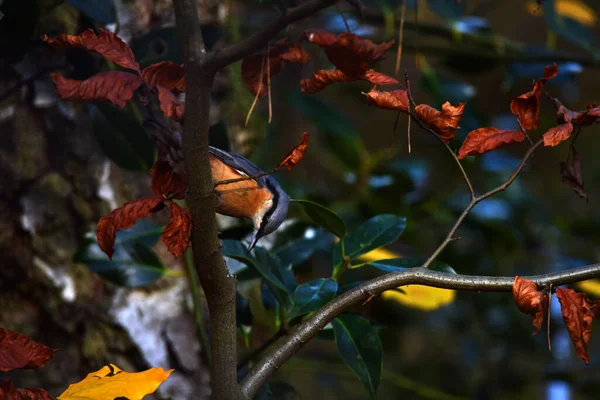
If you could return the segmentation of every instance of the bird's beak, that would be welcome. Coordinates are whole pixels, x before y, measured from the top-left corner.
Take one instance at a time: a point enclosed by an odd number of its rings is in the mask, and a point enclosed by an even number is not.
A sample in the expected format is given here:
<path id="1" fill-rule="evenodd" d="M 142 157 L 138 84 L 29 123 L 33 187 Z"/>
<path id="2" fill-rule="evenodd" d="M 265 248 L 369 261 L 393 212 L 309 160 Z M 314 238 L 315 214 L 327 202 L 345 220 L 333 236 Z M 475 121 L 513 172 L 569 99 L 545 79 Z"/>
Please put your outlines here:
<path id="1" fill-rule="evenodd" d="M 247 250 L 249 254 L 251 252 L 257 243 L 260 238 L 256 232 L 255 233 L 252 239 L 251 243 L 248 248 Z"/>

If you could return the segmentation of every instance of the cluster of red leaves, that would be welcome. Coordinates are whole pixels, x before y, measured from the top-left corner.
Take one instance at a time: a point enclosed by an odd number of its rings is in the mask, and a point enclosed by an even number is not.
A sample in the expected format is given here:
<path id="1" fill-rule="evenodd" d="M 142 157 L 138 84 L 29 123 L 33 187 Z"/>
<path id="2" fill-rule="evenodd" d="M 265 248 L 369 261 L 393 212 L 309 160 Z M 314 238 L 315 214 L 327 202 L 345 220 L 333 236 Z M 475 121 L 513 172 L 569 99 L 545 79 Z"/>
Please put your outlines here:
<path id="1" fill-rule="evenodd" d="M 166 207 L 170 209 L 170 221 L 161 234 L 161 239 L 167 246 L 170 253 L 178 258 L 189 247 L 189 234 L 191 227 L 191 214 L 171 200 L 176 199 L 184 199 L 187 188 L 187 180 L 185 175 L 175 172 L 168 161 L 165 149 L 159 145 L 159 155 L 157 161 L 150 172 L 152 179 L 152 189 L 156 196 L 141 199 L 127 203 L 123 206 L 114 210 L 109 214 L 101 218 L 97 226 L 97 237 L 100 248 L 111 258 L 114 252 L 114 243 L 118 229 L 126 229 L 134 226 L 137 220 L 147 217 L 151 213 L 159 211 Z"/>
<path id="2" fill-rule="evenodd" d="M 34 369 L 42 367 L 58 350 L 40 344 L 33 341 L 26 336 L 11 331 L 0 327 L 0 371 L 9 371 L 13 369 Z M 44 389 L 15 388 L 10 381 L 4 379 L 0 381 L 0 399 L 15 400 L 25 399 L 38 400 L 51 400 L 52 398 Z"/>
<path id="3" fill-rule="evenodd" d="M 131 50 L 121 39 L 111 32 L 101 29 L 96 33 L 90 28 L 80 35 L 72 35 L 62 34 L 54 38 L 44 35 L 40 38 L 55 48 L 80 48 L 96 52 L 108 60 L 124 68 L 134 71 L 135 73 L 120 71 L 101 72 L 83 81 L 67 79 L 60 73 L 56 72 L 51 74 L 58 95 L 65 100 L 74 100 L 91 102 L 98 101 L 108 101 L 119 107 L 123 108 L 142 84 L 157 94 L 162 110 L 168 117 L 180 121 L 184 116 L 184 104 L 178 101 L 172 91 L 185 92 L 185 83 L 183 67 L 167 61 L 154 64 L 146 68 L 142 71 Z"/>
<path id="4" fill-rule="evenodd" d="M 561 305 L 561 311 L 563 318 L 571 339 L 576 349 L 578 357 L 589 363 L 589 359 L 587 350 L 589 341 L 591 337 L 592 322 L 593 318 L 600 318 L 600 301 L 590 301 L 587 297 L 585 293 L 579 293 L 570 289 L 556 288 L 556 295 Z M 533 335 L 539 333 L 550 302 L 549 297 L 546 293 L 539 291 L 535 283 L 526 279 L 516 276 L 513 286 L 513 298 L 515 303 L 520 311 L 532 316 L 532 322 L 537 331 Z"/>
<path id="5" fill-rule="evenodd" d="M 386 85 L 397 84 L 398 80 L 375 71 L 370 67 L 370 63 L 383 59 L 386 51 L 394 45 L 394 41 L 378 44 L 351 33 L 343 33 L 338 35 L 322 30 L 306 31 L 302 38 L 323 48 L 327 56 L 337 69 L 331 70 L 320 70 L 314 73 L 312 77 L 301 81 L 301 88 L 304 93 L 315 93 L 334 83 L 364 80 L 380 86 Z M 299 42 L 291 44 L 284 39 L 269 47 L 267 52 L 252 55 L 245 58 L 242 63 L 241 70 L 243 80 L 250 92 L 261 97 L 265 95 L 267 86 L 271 77 L 280 72 L 285 63 L 305 64 L 311 59 Z"/>

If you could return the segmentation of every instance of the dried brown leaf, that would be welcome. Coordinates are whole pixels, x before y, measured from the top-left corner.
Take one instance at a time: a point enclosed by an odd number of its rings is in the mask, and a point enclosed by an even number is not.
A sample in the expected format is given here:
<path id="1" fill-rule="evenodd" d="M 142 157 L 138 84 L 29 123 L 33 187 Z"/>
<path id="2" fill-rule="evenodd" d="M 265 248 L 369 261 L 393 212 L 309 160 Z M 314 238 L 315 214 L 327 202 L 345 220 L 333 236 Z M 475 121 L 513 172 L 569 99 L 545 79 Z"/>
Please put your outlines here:
<path id="1" fill-rule="evenodd" d="M 465 105 L 464 103 L 459 103 L 455 106 L 452 106 L 449 102 L 445 102 L 442 106 L 442 112 L 426 104 L 422 104 L 415 107 L 415 112 L 420 119 L 432 129 L 446 142 L 453 140 L 461 117 L 464 111 Z"/>
<path id="2" fill-rule="evenodd" d="M 41 39 L 50 45 L 57 48 L 82 48 L 97 52 L 105 58 L 125 68 L 131 69 L 140 73 L 140 68 L 133 53 L 127 44 L 122 41 L 118 36 L 104 29 L 99 29 L 98 34 L 91 29 L 88 29 L 80 35 L 75 35 L 61 34 L 54 38 L 50 38 L 46 35 L 41 36 Z"/>
<path id="3" fill-rule="evenodd" d="M 160 104 L 161 109 L 167 117 L 176 121 L 182 121 L 185 111 L 185 103 L 181 101 L 178 101 L 174 94 L 168 89 L 162 86 L 158 85 L 157 87 L 158 93 L 158 97 Z"/>
<path id="4" fill-rule="evenodd" d="M 53 349 L 33 341 L 26 336 L 0 327 L 0 371 L 8 371 L 14 369 L 34 369 L 42 367 L 59 349 Z"/>
<path id="5" fill-rule="evenodd" d="M 536 284 L 529 280 L 516 276 L 513 286 L 513 299 L 516 305 L 521 312 L 531 315 L 532 319 L 532 323 L 536 330 L 532 335 L 537 335 L 541 329 L 543 322 L 545 313 L 547 309 L 549 300 L 548 295 L 538 290 Z"/>
<path id="6" fill-rule="evenodd" d="M 367 93 L 362 93 L 367 96 L 367 104 L 376 106 L 380 108 L 385 109 L 404 111 L 408 111 L 408 102 L 409 102 L 406 90 L 396 90 L 388 92 L 386 91 L 379 91 L 374 88 Z"/>
<path id="7" fill-rule="evenodd" d="M 159 149 L 157 161 L 150 171 L 150 175 L 152 176 L 152 181 L 151 183 L 153 192 L 157 195 L 177 199 L 184 199 L 187 188 L 187 180 L 185 175 L 180 173 L 175 172 L 168 159 L 166 150 L 163 144 L 159 144 Z"/>
<path id="8" fill-rule="evenodd" d="M 577 351 L 578 357 L 582 359 L 589 365 L 589 358 L 587 350 L 589 341 L 591 337 L 592 321 L 596 310 L 600 303 L 597 301 L 593 302 L 587 299 L 586 293 L 578 293 L 573 290 L 558 288 L 556 291 L 556 295 L 561 305 L 561 310 L 563 318 L 571 339 Z"/>
<path id="9" fill-rule="evenodd" d="M 150 197 L 126 203 L 125 205 L 112 211 L 111 213 L 101 218 L 97 226 L 97 237 L 100 248 L 111 258 L 114 252 L 114 244 L 116 236 L 116 232 L 121 229 L 126 229 L 134 226 L 137 220 L 145 217 L 159 205 L 163 202 L 163 197 Z"/>
<path id="10" fill-rule="evenodd" d="M 569 138 L 573 131 L 573 124 L 570 122 L 568 122 L 550 129 L 543 135 L 544 146 L 556 146 L 561 142 Z"/>
<path id="11" fill-rule="evenodd" d="M 485 153 L 510 143 L 523 141 L 525 137 L 524 133 L 520 130 L 503 130 L 493 127 L 483 127 L 469 132 L 458 153 L 458 158 L 462 159 L 470 155 L 476 155 Z"/>
<path id="12" fill-rule="evenodd" d="M 291 170 L 301 161 L 307 148 L 308 143 L 309 135 L 308 133 L 304 132 L 301 139 L 300 143 L 295 146 L 290 152 L 289 151 L 280 163 L 278 167 L 284 167 Z"/>
<path id="13" fill-rule="evenodd" d="M 522 127 L 526 130 L 537 129 L 539 126 L 539 108 L 540 98 L 544 84 L 558 74 L 558 69 L 556 63 L 551 66 L 546 66 L 545 69 L 543 78 L 535 82 L 533 90 L 519 96 L 511 101 L 511 112 L 517 116 Z"/>
<path id="14" fill-rule="evenodd" d="M 0 399 L 5 400 L 53 400 L 53 399 L 46 390 L 37 388 L 15 388 L 10 381 L 3 379 L 0 382 Z"/>
<path id="15" fill-rule="evenodd" d="M 131 98 L 135 92 L 144 81 L 138 76 L 127 72 L 115 71 L 109 72 L 101 72 L 83 81 L 67 79 L 61 73 L 55 72 L 50 75 L 56 87 L 56 93 L 64 100 L 85 101 L 89 102 L 100 101 L 109 101 L 118 107 L 123 108 Z"/>
<path id="16" fill-rule="evenodd" d="M 168 251 L 176 257 L 181 256 L 189 246 L 189 238 L 191 226 L 191 217 L 190 213 L 173 202 L 169 205 L 171 212 L 169 224 L 164 229 L 161 235 L 162 241 L 167 245 Z"/>
<path id="17" fill-rule="evenodd" d="M 177 65 L 169 61 L 156 63 L 149 66 L 142 71 L 141 75 L 143 79 L 149 86 L 153 87 L 162 86 L 171 91 L 176 90 L 181 92 L 185 92 L 186 88 L 184 69 L 182 65 Z"/>

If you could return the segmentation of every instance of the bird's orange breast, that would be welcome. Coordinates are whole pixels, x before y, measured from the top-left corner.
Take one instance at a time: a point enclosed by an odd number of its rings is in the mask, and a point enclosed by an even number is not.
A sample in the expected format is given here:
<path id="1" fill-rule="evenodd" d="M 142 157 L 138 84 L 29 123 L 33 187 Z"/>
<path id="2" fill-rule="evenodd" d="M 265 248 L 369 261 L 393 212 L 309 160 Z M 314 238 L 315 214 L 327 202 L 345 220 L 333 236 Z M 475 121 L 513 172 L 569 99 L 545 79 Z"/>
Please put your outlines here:
<path id="1" fill-rule="evenodd" d="M 261 186 L 253 180 L 246 180 L 239 182 L 216 186 L 215 190 L 219 193 L 220 200 L 216 210 L 220 214 L 240 218 L 252 218 L 260 212 L 265 203 L 273 197 L 269 190 Z M 210 157 L 212 176 L 215 182 L 243 177 L 244 176 L 214 157 Z"/>

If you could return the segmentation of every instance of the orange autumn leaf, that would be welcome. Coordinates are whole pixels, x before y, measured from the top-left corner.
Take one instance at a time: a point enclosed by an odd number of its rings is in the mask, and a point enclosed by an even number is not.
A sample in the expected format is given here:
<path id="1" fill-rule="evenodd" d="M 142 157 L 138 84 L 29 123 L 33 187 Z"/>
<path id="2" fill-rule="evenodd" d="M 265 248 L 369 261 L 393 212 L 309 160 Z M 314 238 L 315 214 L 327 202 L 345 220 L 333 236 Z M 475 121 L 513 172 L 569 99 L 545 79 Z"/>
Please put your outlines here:
<path id="1" fill-rule="evenodd" d="M 352 33 L 343 33 L 336 35 L 330 32 L 322 30 L 313 30 L 305 32 L 305 36 L 308 41 L 318 45 L 324 49 L 327 56 L 337 69 L 342 71 L 349 76 L 362 76 L 369 68 L 370 63 L 383 59 L 386 52 L 395 44 L 394 40 L 379 44 Z"/>
<path id="2" fill-rule="evenodd" d="M 191 216 L 188 211 L 180 207 L 176 203 L 171 203 L 169 207 L 171 212 L 170 220 L 168 224 L 164 229 L 161 235 L 162 241 L 167 245 L 168 251 L 176 257 L 181 256 L 189 246 L 189 238 L 191 226 Z"/>
<path id="3" fill-rule="evenodd" d="M 101 72 L 83 81 L 68 79 L 58 72 L 52 73 L 50 75 L 56 87 L 56 93 L 64 100 L 91 101 L 109 101 L 118 107 L 123 108 L 131 98 L 135 92 L 144 81 L 138 76 L 130 73 L 118 71 L 113 71 L 109 72 Z"/>
<path id="4" fill-rule="evenodd" d="M 114 244 L 116 236 L 116 232 L 121 229 L 126 229 L 134 226 L 137 220 L 146 217 L 156 207 L 163 202 L 163 197 L 150 197 L 126 203 L 125 205 L 112 211 L 111 213 L 101 218 L 97 226 L 97 237 L 98 243 L 103 252 L 111 259 L 114 252 Z"/>
<path id="5" fill-rule="evenodd" d="M 573 290 L 558 288 L 556 291 L 556 295 L 561 305 L 561 310 L 563 318 L 571 339 L 576 349 L 578 357 L 585 361 L 589 365 L 589 358 L 587 350 L 589 341 L 591 337 L 592 323 L 594 316 L 598 317 L 598 307 L 600 307 L 600 301 L 593 302 L 588 299 L 585 293 L 578 293 Z"/>
<path id="6" fill-rule="evenodd" d="M 544 146 L 556 146 L 561 142 L 568 139 L 573 131 L 573 123 L 569 122 L 550 129 L 543 135 Z"/>
<path id="7" fill-rule="evenodd" d="M 408 111 L 408 101 L 409 103 L 407 92 L 404 90 L 396 90 L 389 92 L 379 91 L 374 88 L 367 93 L 363 93 L 367 98 L 367 104 L 376 106 L 380 108 L 385 109 L 404 111 Z"/>
<path id="8" fill-rule="evenodd" d="M 537 335 L 541 328 L 548 305 L 549 299 L 548 295 L 538 290 L 536 284 L 529 280 L 516 276 L 513 286 L 513 299 L 516 305 L 521 312 L 531 315 L 533 326 L 538 330 L 532 334 Z"/>
<path id="9" fill-rule="evenodd" d="M 65 392 L 58 396 L 57 400 L 72 400 L 111 399 L 124 397 L 130 400 L 140 400 L 148 394 L 155 392 L 158 388 L 169 376 L 173 370 L 164 370 L 161 368 L 152 368 L 142 372 L 134 373 L 125 372 L 112 364 L 94 372 L 88 374 L 85 379 L 77 383 L 70 385 Z"/>
<path id="10" fill-rule="evenodd" d="M 304 132 L 301 139 L 300 143 L 295 146 L 291 151 L 287 153 L 283 160 L 279 164 L 278 168 L 284 167 L 291 170 L 301 161 L 307 148 L 308 143 L 309 135 L 308 133 Z"/>
<path id="11" fill-rule="evenodd" d="M 455 106 L 452 106 L 449 102 L 445 102 L 442 106 L 442 112 L 426 104 L 422 104 L 415 107 L 415 112 L 420 119 L 432 129 L 446 142 L 453 140 L 461 117 L 464 111 L 465 105 L 464 103 L 459 103 Z"/>
<path id="12" fill-rule="evenodd" d="M 175 89 L 181 92 L 185 92 L 186 88 L 184 69 L 182 65 L 177 65 L 169 61 L 166 61 L 153 64 L 144 69 L 141 74 L 142 78 L 149 86 L 154 87 L 161 86 L 171 91 Z"/>
<path id="13" fill-rule="evenodd" d="M 545 83 L 550 79 L 554 78 L 558 73 L 558 69 L 556 63 L 551 66 L 546 66 L 545 69 L 543 78 L 535 82 L 533 90 L 519 96 L 511 101 L 510 109 L 512 113 L 518 116 L 518 119 L 524 130 L 537 129 L 539 126 L 540 97 Z"/>
<path id="14" fill-rule="evenodd" d="M 525 137 L 524 133 L 520 130 L 503 130 L 493 127 L 483 127 L 469 132 L 458 153 L 458 158 L 462 159 L 470 155 L 484 154 L 485 153 L 510 143 L 523 141 Z"/>
<path id="15" fill-rule="evenodd" d="M 8 371 L 14 369 L 33 369 L 40 368 L 49 361 L 49 359 L 59 350 L 50 348 L 46 346 L 35 342 L 26 336 L 0 327 L 0 371 Z"/>
<path id="16" fill-rule="evenodd" d="M 160 107 L 163 112 L 167 117 L 176 121 L 180 121 L 183 119 L 185 111 L 185 103 L 178 100 L 172 92 L 168 89 L 158 84 L 157 88 L 158 92 L 158 96 Z"/>
<path id="17" fill-rule="evenodd" d="M 41 36 L 41 39 L 50 45 L 57 48 L 82 48 L 97 52 L 105 58 L 125 68 L 131 69 L 140 73 L 140 68 L 131 49 L 116 35 L 104 29 L 99 29 L 98 34 L 91 29 L 88 29 L 80 35 L 75 35 L 61 34 L 54 38 L 50 38 L 46 35 Z"/>
<path id="18" fill-rule="evenodd" d="M 46 390 L 38 388 L 15 388 L 10 381 L 3 379 L 0 382 L 0 399 L 5 400 L 53 400 L 53 399 Z"/>
<path id="19" fill-rule="evenodd" d="M 301 89 L 303 93 L 315 93 L 320 91 L 332 84 L 342 82 L 353 82 L 359 80 L 364 80 L 380 86 L 395 84 L 399 84 L 397 80 L 393 78 L 375 71 L 371 69 L 361 76 L 348 76 L 343 71 L 339 70 L 320 70 L 314 73 L 311 78 L 301 80 Z"/>
<path id="20" fill-rule="evenodd" d="M 164 145 L 159 144 L 159 148 L 157 161 L 150 171 L 152 178 L 151 184 L 153 192 L 157 195 L 162 196 L 168 196 L 175 199 L 184 199 L 187 188 L 187 182 L 184 174 L 175 172 L 168 159 Z"/>
<path id="21" fill-rule="evenodd" d="M 269 47 L 268 56 L 266 52 L 248 56 L 242 61 L 241 70 L 242 79 L 245 85 L 252 94 L 256 96 L 262 97 L 266 95 L 268 82 L 270 78 L 279 73 L 284 66 L 284 62 L 293 63 L 306 63 L 310 60 L 309 56 L 299 44 L 291 45 L 284 39 Z"/>

